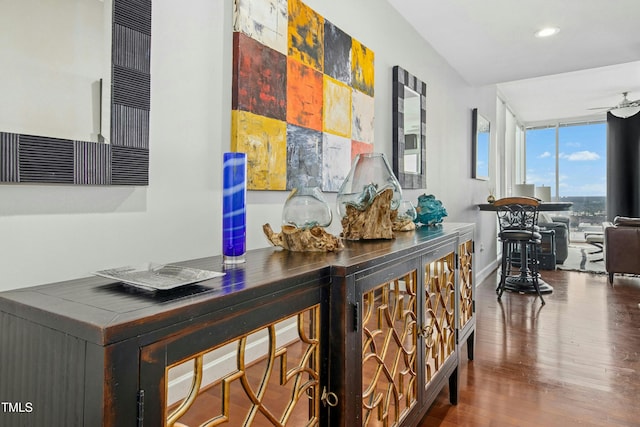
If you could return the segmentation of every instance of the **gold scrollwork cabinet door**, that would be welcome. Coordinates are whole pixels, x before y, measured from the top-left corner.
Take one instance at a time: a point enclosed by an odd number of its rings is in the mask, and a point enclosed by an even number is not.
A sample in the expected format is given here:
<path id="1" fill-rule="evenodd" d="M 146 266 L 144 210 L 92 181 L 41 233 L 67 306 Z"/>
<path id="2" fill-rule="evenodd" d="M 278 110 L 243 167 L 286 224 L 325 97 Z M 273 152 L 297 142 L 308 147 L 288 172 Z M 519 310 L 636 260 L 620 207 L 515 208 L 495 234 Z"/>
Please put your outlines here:
<path id="1" fill-rule="evenodd" d="M 360 379 L 355 374 L 352 379 L 360 384 L 360 389 L 349 389 L 356 393 L 361 392 L 361 414 L 347 414 L 347 425 L 378 426 L 390 427 L 415 425 L 433 402 L 444 385 L 448 382 L 451 402 L 457 403 L 457 370 L 459 358 L 456 336 L 458 305 L 456 258 L 457 254 L 457 235 L 441 239 L 431 247 L 416 252 L 412 255 L 381 269 L 376 269 L 366 274 L 356 274 L 354 294 L 358 302 L 358 326 L 356 334 L 361 352 Z"/>
<path id="2" fill-rule="evenodd" d="M 362 426 L 398 426 L 418 403 L 418 375 L 417 365 L 418 343 L 417 337 L 418 295 L 418 273 L 416 268 L 410 268 L 405 272 L 393 274 L 391 279 L 381 280 L 375 278 L 362 290 L 362 317 L 361 324 L 362 360 Z"/>
<path id="3" fill-rule="evenodd" d="M 458 342 L 460 347 L 466 340 L 467 348 L 467 356 L 469 360 L 473 360 L 474 356 L 475 335 L 476 317 L 475 312 L 476 308 L 475 301 L 474 250 L 473 230 L 461 234 L 458 240 L 458 249 L 457 253 L 458 267 L 458 298 L 459 302 L 458 307 Z"/>
<path id="4" fill-rule="evenodd" d="M 200 325 L 195 322 L 190 332 L 171 337 L 142 348 L 140 381 L 144 407 L 142 424 L 146 426 L 188 427 L 207 426 L 319 426 L 323 417 L 322 395 L 325 385 L 327 355 L 321 337 L 325 332 L 321 326 L 326 323 L 326 288 L 319 292 L 309 292 L 269 304 L 257 303 L 249 310 L 243 310 L 217 321 Z"/>
<path id="5" fill-rule="evenodd" d="M 422 303 L 423 307 L 422 316 L 422 324 L 420 330 L 424 352 L 423 360 L 424 380 L 422 384 L 426 404 L 431 405 L 445 381 L 449 381 L 450 402 L 457 404 L 457 369 L 459 357 L 457 350 L 456 331 L 456 294 L 456 250 L 455 241 L 451 240 L 423 257 L 422 268 L 423 280 Z"/>

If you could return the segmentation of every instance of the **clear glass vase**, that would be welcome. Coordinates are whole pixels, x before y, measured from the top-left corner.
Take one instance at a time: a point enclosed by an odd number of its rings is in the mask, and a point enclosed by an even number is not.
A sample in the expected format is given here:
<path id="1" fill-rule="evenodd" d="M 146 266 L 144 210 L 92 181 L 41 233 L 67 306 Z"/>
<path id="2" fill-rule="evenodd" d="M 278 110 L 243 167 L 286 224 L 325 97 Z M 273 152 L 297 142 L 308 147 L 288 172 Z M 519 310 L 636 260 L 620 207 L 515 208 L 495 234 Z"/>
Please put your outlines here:
<path id="1" fill-rule="evenodd" d="M 283 225 L 291 225 L 301 229 L 307 229 L 315 226 L 326 227 L 330 225 L 332 221 L 332 214 L 331 209 L 322 192 L 318 187 L 300 187 L 292 190 L 287 199 L 284 205 L 282 217 L 282 221 Z"/>
<path id="2" fill-rule="evenodd" d="M 346 206 L 351 205 L 362 211 L 369 207 L 377 195 L 388 189 L 393 189 L 393 196 L 391 202 L 391 210 L 397 210 L 402 199 L 402 191 L 399 182 L 393 173 L 383 153 L 362 153 L 357 156 L 347 177 L 340 187 L 337 198 L 337 209 L 341 218 L 346 217 Z"/>
<path id="3" fill-rule="evenodd" d="M 413 221 L 417 218 L 417 212 L 411 201 L 406 200 L 402 200 L 398 212 L 397 219 L 402 221 L 406 220 Z"/>

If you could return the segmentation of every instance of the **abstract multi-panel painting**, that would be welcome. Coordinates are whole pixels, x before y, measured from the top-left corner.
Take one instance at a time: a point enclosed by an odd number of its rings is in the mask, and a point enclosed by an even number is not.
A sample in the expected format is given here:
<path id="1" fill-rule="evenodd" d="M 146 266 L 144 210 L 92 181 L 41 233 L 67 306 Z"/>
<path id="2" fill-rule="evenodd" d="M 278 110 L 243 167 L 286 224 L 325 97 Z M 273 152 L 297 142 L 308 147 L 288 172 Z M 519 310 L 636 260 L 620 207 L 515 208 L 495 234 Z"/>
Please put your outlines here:
<path id="1" fill-rule="evenodd" d="M 374 52 L 298 0 L 234 0 L 232 131 L 231 150 L 247 153 L 248 169 L 247 188 L 251 190 L 289 190 L 296 187 L 315 186 L 329 192 L 337 191 L 349 172 L 352 160 L 360 153 L 373 151 L 374 129 Z"/>

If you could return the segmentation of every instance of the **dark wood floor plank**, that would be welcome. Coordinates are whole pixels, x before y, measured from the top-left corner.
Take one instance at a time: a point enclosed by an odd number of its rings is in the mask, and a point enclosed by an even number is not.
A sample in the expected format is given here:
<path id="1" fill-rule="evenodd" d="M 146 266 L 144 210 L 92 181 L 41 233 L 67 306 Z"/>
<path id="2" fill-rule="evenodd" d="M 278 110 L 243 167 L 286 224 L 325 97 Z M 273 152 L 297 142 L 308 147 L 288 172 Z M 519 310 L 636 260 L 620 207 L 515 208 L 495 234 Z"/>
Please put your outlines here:
<path id="1" fill-rule="evenodd" d="M 607 282 L 607 275 L 559 271 L 543 271 L 543 278 L 554 287 L 554 293 L 544 296 L 547 303 L 544 307 L 536 296 L 505 293 L 499 303 L 495 294 L 497 274 L 492 275 L 477 288 L 477 323 L 475 357 L 471 363 L 462 357 L 460 372 L 460 396 L 458 405 L 452 406 L 448 400 L 448 389 L 444 389 L 418 426 L 469 426 L 568 427 L 576 425 L 591 427 L 611 426 L 618 427 L 640 426 L 640 278 L 616 276 L 612 287 Z M 461 354 L 467 354 L 464 347 Z"/>

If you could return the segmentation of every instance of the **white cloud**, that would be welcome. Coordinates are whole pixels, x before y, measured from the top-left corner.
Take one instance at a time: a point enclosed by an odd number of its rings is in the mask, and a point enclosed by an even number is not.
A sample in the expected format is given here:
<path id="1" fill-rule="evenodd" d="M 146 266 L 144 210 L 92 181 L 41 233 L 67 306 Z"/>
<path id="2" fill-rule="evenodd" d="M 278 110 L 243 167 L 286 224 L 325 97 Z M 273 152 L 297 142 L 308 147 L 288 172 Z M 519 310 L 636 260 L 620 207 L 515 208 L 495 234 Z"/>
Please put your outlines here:
<path id="1" fill-rule="evenodd" d="M 547 158 L 551 157 L 551 153 L 547 151 L 545 151 L 545 152 L 539 155 L 538 158 Z"/>
<path id="2" fill-rule="evenodd" d="M 567 154 L 563 154 L 565 153 L 560 154 L 560 158 L 566 159 L 570 161 L 592 161 L 600 159 L 600 157 L 597 153 L 589 151 L 580 151 Z"/>

